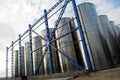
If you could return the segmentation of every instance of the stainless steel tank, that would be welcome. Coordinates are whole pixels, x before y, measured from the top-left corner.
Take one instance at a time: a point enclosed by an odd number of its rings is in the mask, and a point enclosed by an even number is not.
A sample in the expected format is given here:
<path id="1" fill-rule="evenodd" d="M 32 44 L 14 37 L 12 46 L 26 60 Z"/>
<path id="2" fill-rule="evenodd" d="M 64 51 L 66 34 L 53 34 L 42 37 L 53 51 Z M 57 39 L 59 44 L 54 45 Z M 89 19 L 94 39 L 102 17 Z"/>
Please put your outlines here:
<path id="1" fill-rule="evenodd" d="M 67 35 L 64 37 L 58 40 L 57 41 L 57 48 L 61 50 L 63 52 L 68 56 L 74 60 L 76 62 L 77 62 L 75 50 L 73 41 L 72 36 L 72 34 L 68 34 L 70 35 Z M 65 17 L 63 18 L 62 18 L 55 33 L 56 37 L 57 38 L 65 34 L 70 31 L 71 31 L 70 19 L 72 18 Z M 66 59 L 67 58 L 62 55 L 60 54 L 62 53 L 58 52 L 60 60 L 60 64 L 62 72 L 68 72 L 77 70 L 79 68 L 76 67 Z"/>
<path id="2" fill-rule="evenodd" d="M 26 76 L 30 76 L 30 62 L 29 58 L 30 48 L 29 42 L 26 42 L 25 45 L 25 59 L 26 71 Z"/>
<path id="3" fill-rule="evenodd" d="M 55 73 L 59 73 L 60 69 L 59 71 L 59 61 L 58 54 L 55 49 L 52 49 L 52 52 L 53 56 L 52 54 L 53 58 L 54 68 Z M 45 55 L 43 63 L 44 63 L 44 68 L 45 74 L 49 74 L 50 72 L 50 70 L 49 63 L 50 65 L 49 60 L 49 56 L 48 51 L 46 55 Z M 43 36 L 46 40 L 47 39 L 46 29 L 42 30 L 41 32 L 42 38 Z M 40 41 L 42 41 L 42 45 L 48 44 L 45 42 L 47 41 L 42 40 Z M 43 47 L 42 50 L 42 54 L 44 54 L 45 50 L 46 47 Z M 50 32 L 51 33 L 53 30 L 53 28 L 49 28 Z M 51 44 L 56 47 L 56 43 L 54 42 Z M 54 35 L 53 40 L 55 37 Z M 52 34 L 50 34 L 50 35 L 51 35 Z"/>
<path id="4" fill-rule="evenodd" d="M 117 54 L 118 58 L 118 64 L 120 64 L 120 47 L 119 42 L 120 40 L 116 37 L 118 37 L 117 34 L 118 31 L 117 31 L 114 21 L 109 21 L 111 28 L 113 32 L 113 41 L 111 42 L 115 42 L 112 44 L 114 44 L 114 48 L 117 50 L 115 50 Z"/>
<path id="5" fill-rule="evenodd" d="M 73 42 L 75 50 L 77 60 L 78 64 L 79 64 L 85 68 L 86 69 L 88 69 L 86 62 L 85 55 L 83 53 L 84 51 L 83 50 L 82 43 L 80 37 L 77 37 L 81 35 L 79 35 L 79 31 L 77 30 L 71 33 L 72 34 Z M 71 26 L 70 25 L 71 29 L 71 30 L 75 28 L 75 25 L 74 20 L 69 22 Z"/>
<path id="6" fill-rule="evenodd" d="M 110 25 L 110 29 L 112 34 L 115 39 L 116 37 L 117 33 L 116 35 L 115 25 L 114 21 L 109 21 Z"/>
<path id="7" fill-rule="evenodd" d="M 18 50 L 15 50 L 15 77 L 18 77 Z"/>
<path id="8" fill-rule="evenodd" d="M 115 47 L 117 46 L 113 43 L 115 43 L 113 39 L 113 37 L 110 29 L 111 27 L 109 23 L 108 18 L 106 15 L 100 15 L 99 17 L 102 29 L 104 33 L 104 36 L 108 45 L 108 47 L 110 51 L 113 62 L 114 65 L 117 65 L 119 61 L 118 60 L 117 54 L 119 54 L 119 52 Z"/>
<path id="9" fill-rule="evenodd" d="M 100 28 L 101 25 L 100 24 L 99 20 L 94 4 L 90 3 L 85 3 L 78 5 L 78 9 L 81 22 L 82 27 L 84 34 L 87 46 L 89 52 L 90 58 L 92 64 L 93 70 L 96 70 L 105 69 L 109 67 L 110 67 L 109 62 L 110 61 L 106 59 L 105 53 L 103 47 L 101 43 L 101 38 L 100 36 L 102 32 Z M 80 37 L 79 35 L 78 37 Z"/>
<path id="10" fill-rule="evenodd" d="M 21 46 L 21 61 L 22 65 L 21 63 L 22 67 L 22 76 L 25 76 L 25 65 L 24 52 L 24 48 L 25 47 Z"/>
<path id="11" fill-rule="evenodd" d="M 33 60 L 34 68 L 34 72 L 36 72 L 40 61 L 42 57 L 42 49 L 40 49 L 41 45 L 41 38 L 39 36 L 35 36 L 34 38 L 33 36 L 33 52 L 34 50 L 33 55 Z M 40 67 L 38 72 L 37 75 L 40 75 L 44 73 L 44 68 L 43 63 Z M 38 48 L 39 48 L 39 49 L 38 50 Z"/>

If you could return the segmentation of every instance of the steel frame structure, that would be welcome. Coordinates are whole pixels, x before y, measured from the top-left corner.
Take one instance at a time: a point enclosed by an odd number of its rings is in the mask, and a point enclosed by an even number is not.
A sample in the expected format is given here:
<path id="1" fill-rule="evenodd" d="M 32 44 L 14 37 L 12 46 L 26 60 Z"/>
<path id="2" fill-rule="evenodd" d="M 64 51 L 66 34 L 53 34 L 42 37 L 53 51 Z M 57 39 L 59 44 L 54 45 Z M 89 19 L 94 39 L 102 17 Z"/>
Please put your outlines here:
<path id="1" fill-rule="evenodd" d="M 77 8 L 75 0 L 63 0 L 59 0 L 55 5 L 48 10 L 44 10 L 44 15 L 40 18 L 32 25 L 29 24 L 29 29 L 25 31 L 21 36 L 19 33 L 19 37 L 16 41 L 12 42 L 12 45 L 10 45 L 10 46 L 6 48 L 6 79 L 8 79 L 8 51 L 11 47 L 12 49 L 12 58 L 13 56 L 14 47 L 13 44 L 14 44 L 18 42 L 19 44 L 19 58 L 20 66 L 19 64 L 20 70 L 19 68 L 20 73 L 19 73 L 22 78 L 22 68 L 21 63 L 22 65 L 21 60 L 21 40 L 22 42 L 21 37 L 22 39 L 25 35 L 25 34 L 29 33 L 29 40 L 30 44 L 29 42 L 30 48 L 29 58 L 30 62 L 30 71 L 31 76 L 37 75 L 39 69 L 43 61 L 44 57 L 44 55 L 45 57 L 47 50 L 49 55 L 50 61 L 49 59 L 50 63 L 49 61 L 50 73 L 53 74 L 54 72 L 53 59 L 52 52 L 52 48 L 59 52 L 69 61 L 74 65 L 82 70 L 84 70 L 84 67 L 77 63 L 71 58 L 65 54 L 65 53 L 58 49 L 54 47 L 51 43 L 52 43 L 57 40 L 59 40 L 59 39 L 64 37 L 77 30 L 79 30 L 83 47 L 86 60 L 88 69 L 89 70 L 91 71 L 92 69 L 88 53 L 85 40 L 83 33 L 82 27 L 81 26 L 80 19 L 79 17 Z M 50 34 L 49 27 L 48 19 L 47 15 L 51 12 L 59 5 L 64 1 L 64 5 L 61 7 L 61 11 L 59 15 L 53 30 L 52 34 L 55 32 L 63 15 L 68 3 L 71 2 L 72 2 L 72 4 L 75 16 L 77 23 L 78 26 L 76 26 L 78 27 L 65 34 L 53 40 L 52 39 L 53 35 L 52 36 L 52 38 Z M 34 74 L 33 67 L 33 53 L 34 51 L 32 49 L 32 32 L 41 37 L 42 40 L 43 38 L 44 42 L 45 40 L 47 44 L 42 46 L 39 48 L 38 49 L 42 48 L 42 47 L 46 46 L 45 52 L 44 53 L 42 57 L 42 59 L 40 59 L 39 64 L 39 65 L 36 72 Z M 35 27 L 35 25 L 39 23 L 43 18 L 45 22 L 45 23 L 47 38 L 47 39 L 44 38 L 36 32 L 35 31 L 33 28 Z M 13 74 L 14 70 L 13 72 L 13 65 L 12 67 L 12 71 L 11 72 L 13 78 L 14 75 Z M 13 57 L 12 59 L 12 66 L 13 64 Z"/>

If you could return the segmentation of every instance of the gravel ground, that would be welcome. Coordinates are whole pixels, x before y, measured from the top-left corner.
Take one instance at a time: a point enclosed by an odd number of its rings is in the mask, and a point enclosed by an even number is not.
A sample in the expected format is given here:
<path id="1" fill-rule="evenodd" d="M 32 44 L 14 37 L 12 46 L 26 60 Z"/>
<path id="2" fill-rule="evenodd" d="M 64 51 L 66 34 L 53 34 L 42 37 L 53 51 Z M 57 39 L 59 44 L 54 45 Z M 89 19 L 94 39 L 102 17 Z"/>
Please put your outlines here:
<path id="1" fill-rule="evenodd" d="M 120 80 L 120 68 L 114 68 L 116 69 L 105 70 L 91 73 L 89 74 L 91 75 L 87 76 L 78 77 L 72 80 Z"/>

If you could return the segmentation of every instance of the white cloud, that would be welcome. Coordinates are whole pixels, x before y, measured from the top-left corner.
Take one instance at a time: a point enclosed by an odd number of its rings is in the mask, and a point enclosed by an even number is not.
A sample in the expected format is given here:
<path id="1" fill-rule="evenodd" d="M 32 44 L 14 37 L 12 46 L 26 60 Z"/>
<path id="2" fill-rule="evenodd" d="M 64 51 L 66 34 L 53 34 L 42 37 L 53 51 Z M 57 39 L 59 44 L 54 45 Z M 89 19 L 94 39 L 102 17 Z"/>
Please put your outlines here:
<path id="1" fill-rule="evenodd" d="M 34 18 L 37 18 L 39 15 L 40 11 L 39 9 L 40 5 L 36 4 L 38 5 L 33 5 L 28 3 L 27 0 L 6 0 L 5 2 L 2 0 L 0 3 L 0 11 L 1 9 L 0 14 L 1 12 L 2 16 L 0 16 L 0 21 L 3 22 L 9 22 L 9 26 L 10 25 L 14 28 L 17 33 L 21 33 L 28 28 L 28 24 L 31 23 L 33 23 Z M 35 1 L 39 2 L 37 0 Z"/>
<path id="2" fill-rule="evenodd" d="M 119 24 L 120 24 L 120 15 L 119 17 L 120 13 L 120 8 L 115 8 L 117 9 L 114 9 L 106 13 L 108 16 L 109 20 L 115 21 L 116 25 Z"/>

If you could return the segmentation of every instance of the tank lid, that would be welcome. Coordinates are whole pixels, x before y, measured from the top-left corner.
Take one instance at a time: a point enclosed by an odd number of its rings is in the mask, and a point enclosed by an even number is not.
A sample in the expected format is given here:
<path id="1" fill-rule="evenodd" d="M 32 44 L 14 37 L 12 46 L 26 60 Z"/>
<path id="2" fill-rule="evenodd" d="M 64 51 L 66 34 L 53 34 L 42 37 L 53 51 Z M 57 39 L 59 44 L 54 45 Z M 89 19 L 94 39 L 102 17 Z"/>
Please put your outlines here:
<path id="1" fill-rule="evenodd" d="M 82 3 L 77 6 L 88 4 L 93 5 L 95 5 L 93 3 L 89 2 L 84 2 L 86 3 Z"/>
<path id="2" fill-rule="evenodd" d="M 107 15 L 98 15 L 100 16 L 98 17 L 103 16 L 107 17 Z"/>

